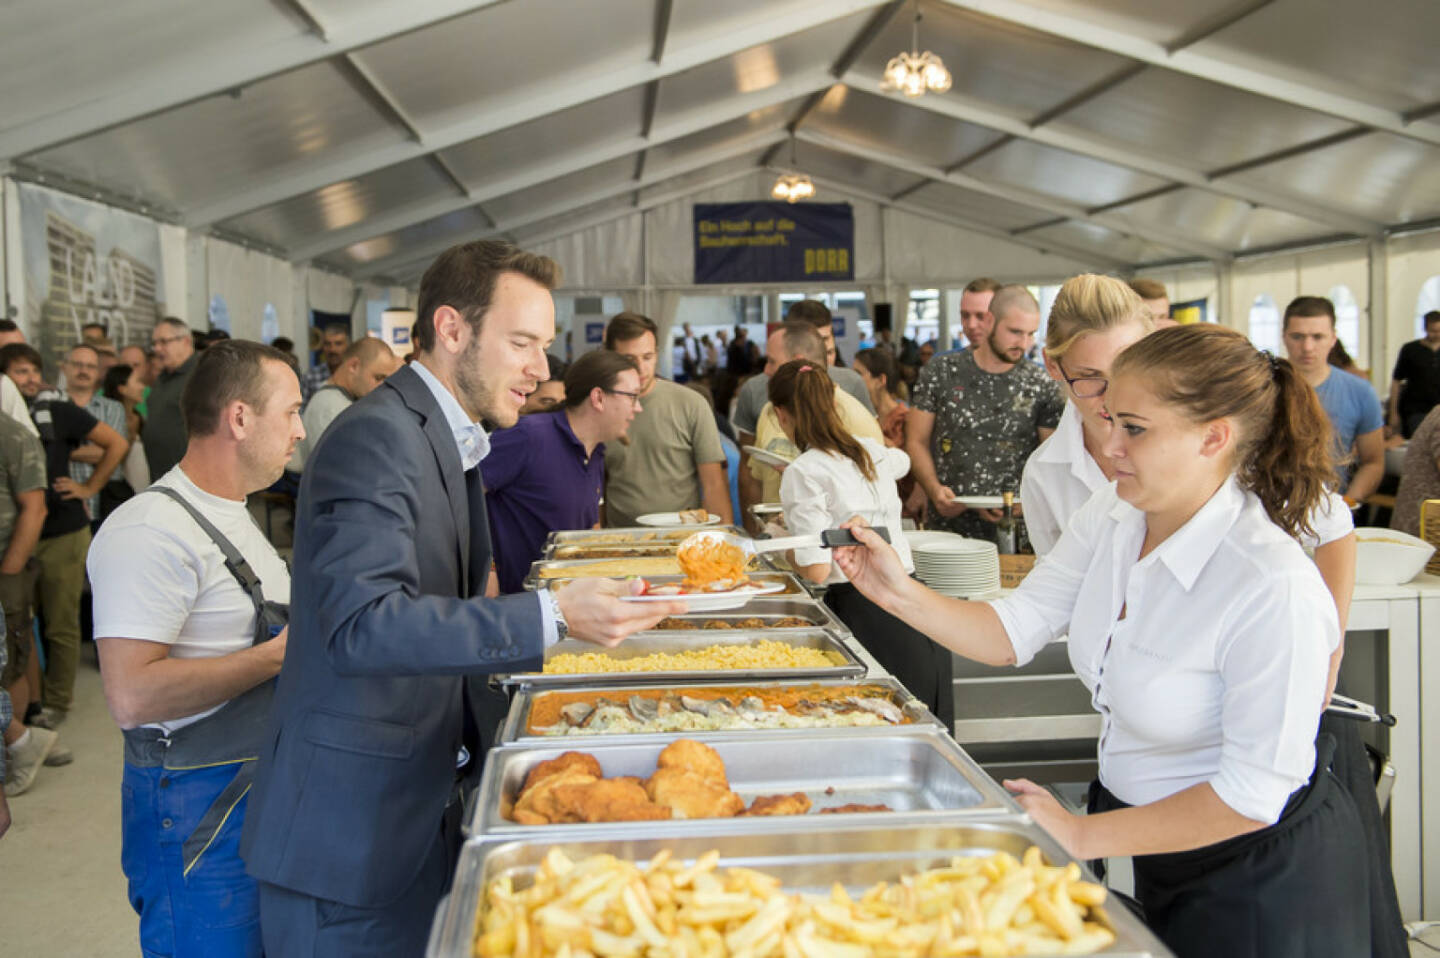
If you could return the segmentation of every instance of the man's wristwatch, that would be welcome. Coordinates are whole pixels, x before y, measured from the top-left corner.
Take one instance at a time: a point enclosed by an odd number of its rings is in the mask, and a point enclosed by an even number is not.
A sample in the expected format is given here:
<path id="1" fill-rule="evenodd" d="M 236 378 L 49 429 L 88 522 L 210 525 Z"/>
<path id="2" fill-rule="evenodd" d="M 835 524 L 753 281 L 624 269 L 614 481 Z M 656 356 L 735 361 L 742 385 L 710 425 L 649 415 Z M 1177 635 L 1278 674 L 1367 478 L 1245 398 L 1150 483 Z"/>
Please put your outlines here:
<path id="1" fill-rule="evenodd" d="M 557 632 L 557 641 L 562 641 L 568 637 L 568 624 L 561 609 L 556 593 L 549 589 L 543 589 L 541 594 L 548 599 L 553 614 Z"/>

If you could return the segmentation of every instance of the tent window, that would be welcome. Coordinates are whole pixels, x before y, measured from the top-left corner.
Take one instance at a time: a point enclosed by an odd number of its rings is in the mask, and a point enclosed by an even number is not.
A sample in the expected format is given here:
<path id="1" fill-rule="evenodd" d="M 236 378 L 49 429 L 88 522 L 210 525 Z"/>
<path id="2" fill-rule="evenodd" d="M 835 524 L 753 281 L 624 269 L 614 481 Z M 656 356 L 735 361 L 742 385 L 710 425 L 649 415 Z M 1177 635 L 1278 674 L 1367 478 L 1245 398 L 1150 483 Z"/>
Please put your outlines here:
<path id="1" fill-rule="evenodd" d="M 1261 293 L 1252 303 L 1249 313 L 1249 337 L 1257 349 L 1268 350 L 1278 355 L 1284 355 L 1280 353 L 1281 341 L 1281 315 L 1273 297 L 1267 293 Z"/>
<path id="2" fill-rule="evenodd" d="M 1416 303 L 1415 326 L 1417 338 L 1425 337 L 1424 318 L 1425 314 L 1431 311 L 1440 310 L 1440 275 L 1435 275 L 1426 280 L 1422 287 Z"/>
<path id="3" fill-rule="evenodd" d="M 1327 295 L 1334 305 L 1336 316 L 1336 330 L 1338 339 L 1357 364 L 1362 362 L 1359 309 L 1358 303 L 1348 286 L 1342 284 L 1331 288 Z"/>
<path id="4" fill-rule="evenodd" d="M 277 312 L 273 303 L 266 302 L 262 313 L 261 334 L 261 342 L 270 343 L 280 335 Z"/>

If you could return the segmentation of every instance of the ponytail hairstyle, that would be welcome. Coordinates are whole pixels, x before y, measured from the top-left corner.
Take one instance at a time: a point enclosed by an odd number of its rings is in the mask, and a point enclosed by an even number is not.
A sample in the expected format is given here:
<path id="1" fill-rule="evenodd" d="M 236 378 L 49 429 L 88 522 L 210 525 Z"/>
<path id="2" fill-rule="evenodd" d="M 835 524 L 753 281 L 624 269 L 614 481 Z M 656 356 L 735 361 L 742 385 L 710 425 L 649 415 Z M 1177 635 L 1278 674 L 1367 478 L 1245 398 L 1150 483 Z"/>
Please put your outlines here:
<path id="1" fill-rule="evenodd" d="M 871 377 L 884 376 L 886 392 L 899 399 L 902 381 L 894 355 L 886 349 L 874 348 L 859 350 L 854 357 L 854 362 L 864 367 Z"/>
<path id="2" fill-rule="evenodd" d="M 814 449 L 842 456 L 853 461 L 866 480 L 873 481 L 877 478 L 873 461 L 862 445 L 843 425 L 835 405 L 835 387 L 824 365 L 805 359 L 796 359 L 781 366 L 771 378 L 768 385 L 768 399 L 777 410 L 784 409 L 794 420 L 794 440 L 802 452 Z"/>
<path id="3" fill-rule="evenodd" d="M 1161 329 L 1123 350 L 1113 366 L 1112 377 L 1127 375 L 1142 378 L 1161 402 L 1179 409 L 1191 422 L 1202 423 L 1225 417 L 1235 420 L 1238 434 L 1233 468 L 1240 484 L 1257 495 L 1271 520 L 1292 536 L 1315 533 L 1308 518 L 1336 481 L 1330 423 L 1316 394 L 1288 360 L 1257 350 L 1240 332 L 1211 324 L 1195 324 Z"/>
<path id="4" fill-rule="evenodd" d="M 1142 298 L 1127 284 L 1113 277 L 1094 274 L 1082 274 L 1070 278 L 1062 286 L 1051 308 L 1047 326 L 1045 345 L 1046 355 L 1057 360 L 1086 333 L 1106 330 L 1133 322 L 1141 325 L 1147 335 L 1155 329 L 1153 319 Z"/>

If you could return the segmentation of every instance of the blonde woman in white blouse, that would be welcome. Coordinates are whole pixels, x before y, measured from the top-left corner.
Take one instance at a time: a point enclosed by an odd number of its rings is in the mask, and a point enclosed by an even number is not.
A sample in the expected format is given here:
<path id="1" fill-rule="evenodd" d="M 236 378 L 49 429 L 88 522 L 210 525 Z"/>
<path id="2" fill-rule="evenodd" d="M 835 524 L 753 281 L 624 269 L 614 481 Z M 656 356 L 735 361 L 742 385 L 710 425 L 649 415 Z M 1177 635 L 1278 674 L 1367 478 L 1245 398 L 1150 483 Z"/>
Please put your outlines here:
<path id="1" fill-rule="evenodd" d="M 1026 664 L 1043 645 L 1067 633 L 1070 659 L 1103 719 L 1091 815 L 1074 816 L 1041 787 L 1024 780 L 1006 783 L 1029 813 L 1071 852 L 1086 859 L 1135 855 L 1136 891 L 1152 927 L 1178 955 L 1342 957 L 1370 952 L 1368 879 L 1356 810 L 1314 747 L 1329 659 L 1340 638 L 1336 609 L 1318 572 L 1294 538 L 1324 495 L 1330 476 L 1328 425 L 1318 401 L 1287 361 L 1263 354 L 1236 331 L 1209 325 L 1161 329 L 1124 350 L 1110 370 L 1106 404 L 1117 425 L 1100 451 L 1113 463 L 1116 483 L 1102 488 L 1073 516 L 1056 546 L 1012 596 L 989 604 L 943 598 L 909 578 L 889 546 L 860 528 L 865 547 L 838 550 L 834 559 L 854 585 L 877 604 L 961 655 L 990 664 Z"/>

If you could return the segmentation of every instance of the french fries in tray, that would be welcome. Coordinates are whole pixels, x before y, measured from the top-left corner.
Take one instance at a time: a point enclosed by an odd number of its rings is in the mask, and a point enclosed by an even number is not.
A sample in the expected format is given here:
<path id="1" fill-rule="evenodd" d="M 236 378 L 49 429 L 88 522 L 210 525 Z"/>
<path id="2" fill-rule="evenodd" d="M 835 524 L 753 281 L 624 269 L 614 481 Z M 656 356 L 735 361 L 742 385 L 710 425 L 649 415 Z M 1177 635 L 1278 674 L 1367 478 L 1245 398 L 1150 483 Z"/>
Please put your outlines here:
<path id="1" fill-rule="evenodd" d="M 786 892 L 778 878 L 750 868 L 719 868 L 720 852 L 711 850 L 687 866 L 664 851 L 642 865 L 600 853 L 576 862 L 552 847 L 529 887 L 516 889 L 508 875 L 491 881 L 484 890 L 474 948 L 475 956 L 645 958 L 720 958 L 726 956 L 797 958 L 865 958 L 869 956 L 1000 956 L 1093 954 L 1116 941 L 1102 908 L 1107 890 L 1081 879 L 1078 865 L 1048 866 L 1038 848 L 1030 847 L 1020 861 L 1008 853 L 951 858 L 950 865 L 903 876 L 898 882 L 875 884 L 856 897 L 836 883 L 827 894 Z"/>

